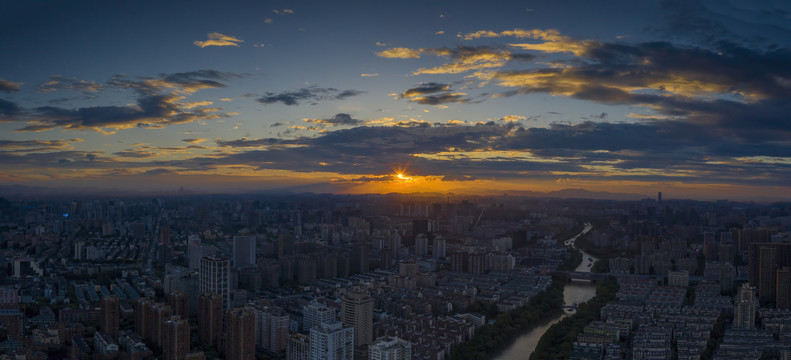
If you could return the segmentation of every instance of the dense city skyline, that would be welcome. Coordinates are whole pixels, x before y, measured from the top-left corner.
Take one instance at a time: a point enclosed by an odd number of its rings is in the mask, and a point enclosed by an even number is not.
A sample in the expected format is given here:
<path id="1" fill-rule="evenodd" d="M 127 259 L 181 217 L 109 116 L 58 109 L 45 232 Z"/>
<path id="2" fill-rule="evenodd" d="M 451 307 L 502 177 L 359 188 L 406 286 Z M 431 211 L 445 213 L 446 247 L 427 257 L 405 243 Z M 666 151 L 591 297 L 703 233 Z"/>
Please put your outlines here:
<path id="1" fill-rule="evenodd" d="M 2 2 L 0 12 L 4 40 L 0 47 L 0 161 L 0 186 L 19 185 L 54 189 L 110 189 L 163 192 L 183 188 L 198 193 L 269 191 L 356 193 L 423 192 L 490 194 L 508 191 L 547 192 L 569 189 L 654 196 L 662 190 L 667 198 L 791 200 L 791 126 L 788 121 L 791 93 L 791 5 L 773 1 L 545 2 L 287 2 L 208 3 Z"/>
<path id="2" fill-rule="evenodd" d="M 613 360 L 644 358 L 669 359 L 748 359 L 787 358 L 791 353 L 787 324 L 791 322 L 791 203 L 647 199 L 627 201 L 496 196 L 335 195 L 331 194 L 249 194 L 88 199 L 0 199 L 0 307 L 0 358 L 68 358 L 196 360 L 207 359 L 376 360 L 397 352 L 396 359 L 526 359 L 567 358 Z"/>

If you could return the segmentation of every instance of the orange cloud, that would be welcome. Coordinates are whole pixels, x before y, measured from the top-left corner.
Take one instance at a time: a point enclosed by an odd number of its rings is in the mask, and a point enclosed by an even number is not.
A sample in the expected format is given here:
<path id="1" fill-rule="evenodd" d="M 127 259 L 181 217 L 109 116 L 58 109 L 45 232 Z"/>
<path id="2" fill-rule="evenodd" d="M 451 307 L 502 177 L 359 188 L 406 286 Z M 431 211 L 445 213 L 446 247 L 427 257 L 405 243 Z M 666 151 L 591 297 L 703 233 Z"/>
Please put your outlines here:
<path id="1" fill-rule="evenodd" d="M 570 52 L 579 55 L 583 54 L 592 45 L 597 44 L 597 42 L 588 40 L 584 41 L 578 41 L 566 36 L 560 35 L 560 31 L 553 29 L 533 29 L 531 30 L 517 29 L 498 32 L 488 30 L 484 30 L 457 36 L 465 40 L 470 40 L 482 38 L 510 37 L 542 40 L 545 42 L 536 44 L 524 43 L 508 44 L 510 46 L 527 50 L 532 50 L 551 53 L 560 52 Z"/>
<path id="2" fill-rule="evenodd" d="M 398 48 L 393 48 L 382 51 L 376 53 L 377 56 L 387 58 L 399 58 L 403 59 L 414 58 L 419 58 L 422 50 L 418 49 L 412 49 L 400 47 L 396 47 Z"/>
<path id="3" fill-rule="evenodd" d="M 202 48 L 210 46 L 235 46 L 244 41 L 235 37 L 226 35 L 217 32 L 213 32 L 208 34 L 208 40 L 202 41 L 195 41 L 192 43 Z"/>

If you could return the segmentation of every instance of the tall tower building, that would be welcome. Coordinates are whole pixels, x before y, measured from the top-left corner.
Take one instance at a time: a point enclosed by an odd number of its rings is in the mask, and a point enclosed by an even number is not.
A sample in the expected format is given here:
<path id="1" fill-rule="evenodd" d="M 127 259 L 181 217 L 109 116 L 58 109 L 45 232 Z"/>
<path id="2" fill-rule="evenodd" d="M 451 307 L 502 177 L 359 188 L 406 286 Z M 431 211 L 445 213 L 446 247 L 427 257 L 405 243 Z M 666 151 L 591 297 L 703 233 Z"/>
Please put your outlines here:
<path id="1" fill-rule="evenodd" d="M 776 299 L 775 303 L 777 308 L 784 308 L 786 309 L 791 308 L 791 267 L 786 266 L 778 270 L 777 273 Z"/>
<path id="2" fill-rule="evenodd" d="M 354 327 L 354 346 L 357 347 L 370 344 L 372 343 L 373 329 L 373 299 L 366 294 L 356 293 L 352 293 L 345 294 L 342 300 L 342 319 L 343 325 Z"/>
<path id="3" fill-rule="evenodd" d="M 183 360 L 189 352 L 190 348 L 190 328 L 188 320 L 184 319 L 177 315 L 173 315 L 163 325 L 163 354 L 164 360 Z"/>
<path id="4" fill-rule="evenodd" d="M 754 242 L 748 244 L 748 250 L 749 258 L 748 262 L 749 270 L 749 284 L 757 288 L 759 299 L 762 303 L 770 303 L 776 300 L 775 294 L 777 269 L 781 269 L 786 266 L 791 266 L 791 243 L 780 243 Z M 756 231 L 754 235 L 758 238 L 763 236 L 761 231 Z"/>
<path id="5" fill-rule="evenodd" d="M 231 360 L 251 360 L 255 359 L 255 316 L 253 312 L 244 308 L 236 308 L 227 312 L 228 319 L 227 322 L 225 342 L 225 351 L 226 359 Z"/>
<path id="6" fill-rule="evenodd" d="M 164 303 L 157 303 L 149 305 L 148 317 L 146 324 L 148 327 L 149 342 L 152 343 L 155 348 L 161 349 L 164 341 L 164 325 L 171 317 L 173 315 L 172 310 L 169 306 Z"/>
<path id="7" fill-rule="evenodd" d="M 733 234 L 729 231 L 724 231 L 719 233 L 720 243 L 721 245 L 726 244 L 733 244 Z"/>
<path id="8" fill-rule="evenodd" d="M 776 278 L 778 266 L 777 255 L 777 251 L 775 247 L 769 246 L 763 246 L 759 248 L 759 269 L 758 294 L 760 303 L 765 304 L 769 302 L 774 301 L 776 296 L 775 292 L 777 283 Z"/>
<path id="9" fill-rule="evenodd" d="M 170 246 L 169 226 L 167 225 L 162 225 L 160 226 L 159 237 L 159 244 L 165 245 L 166 246 Z"/>
<path id="10" fill-rule="evenodd" d="M 234 259 L 233 266 L 238 269 L 246 267 L 255 266 L 256 248 L 256 241 L 254 236 L 238 236 L 234 236 L 233 249 Z"/>
<path id="11" fill-rule="evenodd" d="M 289 336 L 286 351 L 286 360 L 310 360 L 310 347 L 309 336 L 304 335 L 299 333 L 294 333 Z"/>
<path id="12" fill-rule="evenodd" d="M 719 253 L 718 257 L 721 264 L 733 264 L 735 256 L 735 250 L 733 244 L 720 244 L 718 249 Z"/>
<path id="13" fill-rule="evenodd" d="M 146 315 L 149 310 L 149 306 L 154 303 L 151 298 L 140 298 L 135 304 L 134 318 L 135 322 L 135 332 L 140 338 L 144 339 L 148 338 L 148 327 L 147 321 L 149 321 L 149 317 Z"/>
<path id="14" fill-rule="evenodd" d="M 415 237 L 416 236 L 420 234 L 428 234 L 429 232 L 429 221 L 426 219 L 414 219 L 412 222 L 413 227 L 412 228 L 412 233 Z"/>
<path id="15" fill-rule="evenodd" d="M 353 360 L 354 356 L 354 329 L 350 327 L 344 327 L 342 323 L 338 322 L 324 323 L 311 329 L 310 332 L 310 360 Z"/>
<path id="16" fill-rule="evenodd" d="M 433 258 L 445 258 L 447 255 L 447 240 L 442 237 L 437 235 L 433 241 L 432 254 Z"/>
<path id="17" fill-rule="evenodd" d="M 220 336 L 223 329 L 223 320 L 222 299 L 219 295 L 210 293 L 204 293 L 199 296 L 198 303 L 199 310 L 198 313 L 198 329 L 200 342 L 207 345 L 217 347 L 219 343 Z"/>
<path id="18" fill-rule="evenodd" d="M 293 254 L 294 250 L 294 242 L 295 240 L 293 236 L 286 234 L 281 234 L 278 238 L 278 259 L 283 259 L 285 256 Z"/>
<path id="19" fill-rule="evenodd" d="M 370 244 L 356 243 L 353 248 L 353 252 L 350 263 L 352 273 L 364 273 L 369 271 L 370 267 Z"/>
<path id="20" fill-rule="evenodd" d="M 743 284 L 739 291 L 735 306 L 735 314 L 733 323 L 733 327 L 739 329 L 754 329 L 755 327 L 756 304 L 755 297 L 755 288 L 750 286 L 747 284 Z"/>
<path id="21" fill-rule="evenodd" d="M 200 266 L 200 259 L 204 256 L 203 251 L 201 240 L 199 235 L 193 234 L 188 237 L 188 246 L 187 250 L 188 254 L 188 265 L 189 269 L 194 270 L 199 270 Z"/>
<path id="22" fill-rule="evenodd" d="M 426 233 L 421 233 L 415 236 L 415 255 L 418 257 L 422 257 L 428 255 L 428 239 Z"/>
<path id="23" fill-rule="evenodd" d="M 311 328 L 322 323 L 334 322 L 336 317 L 335 310 L 328 307 L 323 304 L 316 301 L 312 301 L 308 304 L 303 306 L 303 331 L 309 332 Z"/>
<path id="24" fill-rule="evenodd" d="M 720 264 L 720 278 L 721 292 L 727 294 L 733 293 L 734 283 L 734 277 L 736 272 L 736 268 L 730 264 Z"/>
<path id="25" fill-rule="evenodd" d="M 221 296 L 223 303 L 223 309 L 228 309 L 230 305 L 230 260 L 215 255 L 212 255 L 201 258 L 200 275 L 200 294 L 210 293 L 217 294 Z"/>
<path id="26" fill-rule="evenodd" d="M 247 308 L 254 312 L 255 317 L 256 335 L 255 344 L 260 346 L 269 351 L 274 353 L 278 353 L 286 348 L 289 331 L 290 319 L 287 313 L 283 309 L 276 306 L 257 304 L 251 308 Z"/>
<path id="27" fill-rule="evenodd" d="M 382 337 L 377 339 L 375 343 L 369 346 L 369 360 L 411 360 L 411 343 L 397 337 Z"/>
<path id="28" fill-rule="evenodd" d="M 101 309 L 101 321 L 100 326 L 102 331 L 110 336 L 116 341 L 118 341 L 119 330 L 120 326 L 120 314 L 119 301 L 118 297 L 114 295 L 103 297 L 100 303 Z"/>
<path id="29" fill-rule="evenodd" d="M 189 318 L 189 298 L 187 293 L 183 291 L 179 290 L 174 290 L 169 293 L 167 297 L 167 304 L 171 307 L 173 314 L 181 317 L 181 319 L 188 320 Z"/>
<path id="30" fill-rule="evenodd" d="M 718 261 L 719 247 L 716 238 L 716 232 L 704 232 L 704 237 L 703 241 L 704 249 L 704 255 L 706 262 Z"/>

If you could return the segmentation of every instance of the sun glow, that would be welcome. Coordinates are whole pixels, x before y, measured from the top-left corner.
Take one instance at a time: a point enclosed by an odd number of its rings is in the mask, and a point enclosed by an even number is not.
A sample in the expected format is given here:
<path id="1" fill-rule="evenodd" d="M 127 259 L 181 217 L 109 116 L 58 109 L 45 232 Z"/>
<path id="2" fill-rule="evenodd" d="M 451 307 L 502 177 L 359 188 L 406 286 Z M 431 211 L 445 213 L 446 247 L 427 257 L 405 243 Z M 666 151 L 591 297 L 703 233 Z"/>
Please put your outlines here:
<path id="1" fill-rule="evenodd" d="M 398 173 L 396 176 L 397 179 L 402 182 L 409 182 L 413 180 L 412 177 L 407 176 L 401 173 Z"/>

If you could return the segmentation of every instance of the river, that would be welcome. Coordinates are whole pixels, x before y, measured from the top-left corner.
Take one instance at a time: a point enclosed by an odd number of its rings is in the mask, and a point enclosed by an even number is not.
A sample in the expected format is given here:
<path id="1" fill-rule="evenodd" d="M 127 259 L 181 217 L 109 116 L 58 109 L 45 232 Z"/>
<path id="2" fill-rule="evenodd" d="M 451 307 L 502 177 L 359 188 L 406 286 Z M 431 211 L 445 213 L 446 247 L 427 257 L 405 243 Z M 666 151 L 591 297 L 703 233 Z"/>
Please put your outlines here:
<path id="1" fill-rule="evenodd" d="M 565 310 L 564 314 L 552 319 L 517 338 L 514 343 L 502 352 L 496 359 L 501 360 L 527 360 L 536 347 L 543 334 L 554 324 L 566 316 L 574 313 L 574 310 Z M 586 301 L 595 296 L 596 290 L 595 285 L 586 280 L 573 280 L 564 286 L 564 306 L 572 306 Z M 583 260 L 579 266 L 575 269 L 578 272 L 589 272 L 593 263 L 598 259 L 582 251 L 583 256 Z M 586 233 L 592 229 L 591 224 L 587 224 L 582 232 L 572 238 L 565 241 L 564 244 L 573 247 L 577 237 Z"/>

